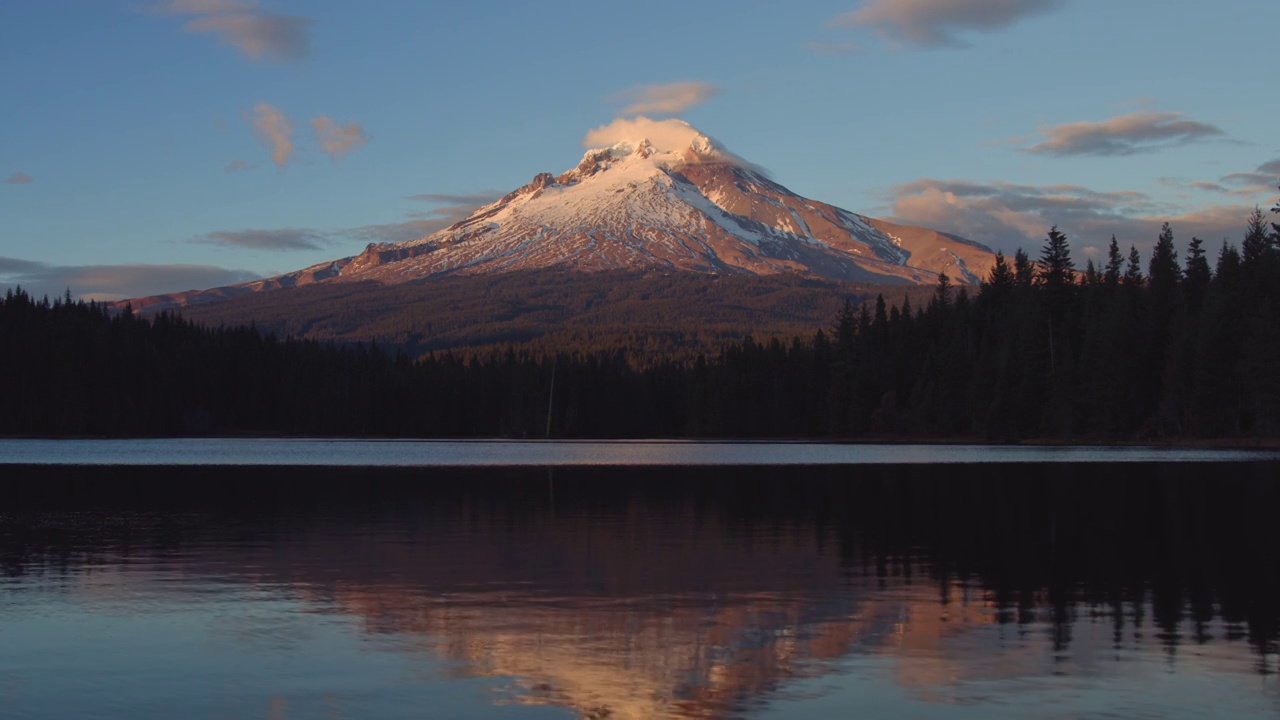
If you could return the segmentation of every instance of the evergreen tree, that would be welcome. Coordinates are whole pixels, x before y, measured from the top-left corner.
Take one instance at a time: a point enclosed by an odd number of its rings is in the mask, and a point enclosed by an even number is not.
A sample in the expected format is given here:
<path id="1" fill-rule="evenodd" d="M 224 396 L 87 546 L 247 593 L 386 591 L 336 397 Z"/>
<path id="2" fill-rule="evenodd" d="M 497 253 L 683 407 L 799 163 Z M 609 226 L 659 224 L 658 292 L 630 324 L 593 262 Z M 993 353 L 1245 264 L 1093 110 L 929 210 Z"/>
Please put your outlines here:
<path id="1" fill-rule="evenodd" d="M 1242 262 L 1245 267 L 1255 266 L 1269 258 L 1272 252 L 1272 239 L 1260 208 L 1255 207 L 1247 222 L 1246 234 L 1240 248 Z"/>
<path id="2" fill-rule="evenodd" d="M 1126 269 L 1124 276 L 1123 281 L 1126 286 L 1134 288 L 1140 287 L 1144 284 L 1144 279 L 1141 270 L 1141 257 L 1135 246 L 1131 246 Z"/>
<path id="3" fill-rule="evenodd" d="M 1159 295 L 1168 295 L 1181 279 L 1181 270 L 1178 263 L 1172 230 L 1169 223 L 1165 222 L 1157 241 L 1153 249 L 1149 265 L 1149 278 L 1152 291 Z"/>
<path id="4" fill-rule="evenodd" d="M 1201 306 L 1204 296 L 1212 277 L 1210 267 L 1203 246 L 1203 242 L 1198 238 L 1193 237 L 1189 244 L 1183 286 L 1189 310 L 1193 313 L 1197 313 Z"/>
<path id="5" fill-rule="evenodd" d="M 1015 284 L 1015 277 L 1008 265 L 1003 252 L 997 251 L 993 267 L 987 279 L 982 282 L 981 289 L 983 293 L 989 293 L 995 296 L 1004 296 L 1011 292 Z"/>
<path id="6" fill-rule="evenodd" d="M 1108 261 L 1105 267 L 1104 278 L 1105 284 L 1110 287 L 1114 287 L 1118 285 L 1121 279 L 1124 260 L 1119 248 L 1115 235 L 1112 235 L 1108 251 Z"/>
<path id="7" fill-rule="evenodd" d="M 949 276 L 944 272 L 940 272 L 930 306 L 944 309 L 949 306 L 950 302 L 951 282 Z"/>
<path id="8" fill-rule="evenodd" d="M 1102 276 L 1091 257 L 1087 261 L 1083 279 L 1085 285 L 1092 287 L 1100 284 L 1102 280 Z"/>
<path id="9" fill-rule="evenodd" d="M 1014 272 L 1016 285 L 1021 288 L 1031 287 L 1035 276 L 1035 268 L 1026 252 L 1020 248 L 1015 251 L 1014 266 Z"/>

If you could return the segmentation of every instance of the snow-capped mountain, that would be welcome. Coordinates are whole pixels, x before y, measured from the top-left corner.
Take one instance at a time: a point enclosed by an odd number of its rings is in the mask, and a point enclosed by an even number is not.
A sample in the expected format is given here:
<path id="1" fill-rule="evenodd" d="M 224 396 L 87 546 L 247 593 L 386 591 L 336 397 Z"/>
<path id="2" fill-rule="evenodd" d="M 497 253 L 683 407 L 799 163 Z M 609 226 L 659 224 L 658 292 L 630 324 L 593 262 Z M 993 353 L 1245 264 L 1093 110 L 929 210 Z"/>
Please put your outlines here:
<path id="1" fill-rule="evenodd" d="M 583 270 L 647 269 L 763 275 L 793 273 L 826 279 L 871 282 L 933 283 L 942 271 L 958 282 L 976 283 L 986 275 L 995 257 L 989 248 L 953 235 L 876 220 L 797 195 L 682 122 L 675 133 L 663 132 L 660 142 L 641 136 L 623 139 L 610 146 L 588 150 L 576 167 L 559 175 L 540 173 L 532 181 L 448 228 L 419 239 L 393 244 L 370 244 L 361 254 L 309 267 L 293 273 L 235 286 L 135 300 L 134 307 L 185 305 L 254 292 L 311 284 L 365 281 L 393 284 L 448 274 L 476 275 L 549 268 Z"/>

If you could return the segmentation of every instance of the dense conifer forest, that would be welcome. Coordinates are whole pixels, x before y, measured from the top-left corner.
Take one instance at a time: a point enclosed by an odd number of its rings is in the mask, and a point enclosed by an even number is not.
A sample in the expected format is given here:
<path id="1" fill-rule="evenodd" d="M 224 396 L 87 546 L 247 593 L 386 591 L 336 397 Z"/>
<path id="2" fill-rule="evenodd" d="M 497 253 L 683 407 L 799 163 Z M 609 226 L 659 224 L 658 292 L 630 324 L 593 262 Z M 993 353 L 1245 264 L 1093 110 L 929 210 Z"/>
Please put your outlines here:
<path id="1" fill-rule="evenodd" d="M 209 328 L 166 312 L 149 319 L 66 298 L 36 300 L 19 289 L 0 300 L 0 433 L 11 435 L 109 435 L 241 434 L 454 437 L 747 437 L 1146 440 L 1280 438 L 1280 228 L 1258 210 L 1248 221 L 1242 243 L 1211 248 L 1196 237 L 1181 245 L 1166 224 L 1148 259 L 1112 240 L 1105 262 L 1078 267 L 1066 235 L 1051 229 L 1038 256 L 1001 257 L 987 280 L 972 293 L 943 277 L 926 299 L 878 297 L 873 304 L 847 304 L 830 327 L 790 341 L 729 341 L 717 354 L 659 359 L 638 366 L 625 347 L 502 350 L 469 357 L 442 352 L 415 359 L 395 348 L 281 338 L 251 327 Z"/>

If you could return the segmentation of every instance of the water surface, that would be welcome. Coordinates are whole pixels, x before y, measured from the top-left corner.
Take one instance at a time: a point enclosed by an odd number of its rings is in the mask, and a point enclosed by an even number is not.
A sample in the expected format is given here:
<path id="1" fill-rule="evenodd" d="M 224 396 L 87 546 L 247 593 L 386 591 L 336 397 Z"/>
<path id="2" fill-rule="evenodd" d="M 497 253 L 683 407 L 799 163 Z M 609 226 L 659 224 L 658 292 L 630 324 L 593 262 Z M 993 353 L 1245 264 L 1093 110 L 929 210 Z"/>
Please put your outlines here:
<path id="1" fill-rule="evenodd" d="M 133 465 L 242 465 L 395 467 L 512 466 L 663 466 L 678 465 L 755 466 L 906 464 L 1158 462 L 1240 462 L 1280 460 L 1280 450 L 1081 446 L 1018 446 L 901 444 L 890 445 L 788 442 L 612 441 L 396 440 L 302 439 L 230 439 L 39 440 L 0 439 L 0 464 Z"/>
<path id="2" fill-rule="evenodd" d="M 573 468 L 531 469 L 8 466 L 0 522 L 0 716 L 7 718 L 767 718 L 856 716 L 938 718 L 1271 718 L 1280 715 L 1280 570 L 1274 560 L 1274 522 L 1280 501 L 1275 463 L 1064 463 L 926 466 Z"/>

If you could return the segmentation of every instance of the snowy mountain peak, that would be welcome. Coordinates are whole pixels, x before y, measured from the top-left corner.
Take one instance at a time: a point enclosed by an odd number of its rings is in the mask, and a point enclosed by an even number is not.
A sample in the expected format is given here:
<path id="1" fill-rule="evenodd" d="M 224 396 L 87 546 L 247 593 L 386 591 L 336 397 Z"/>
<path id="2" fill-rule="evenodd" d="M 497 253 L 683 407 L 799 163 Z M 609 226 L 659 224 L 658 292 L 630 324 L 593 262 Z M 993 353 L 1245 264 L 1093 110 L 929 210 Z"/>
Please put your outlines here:
<path id="1" fill-rule="evenodd" d="M 395 284 L 447 274 L 489 274 L 556 267 L 588 271 L 649 268 L 711 273 L 795 274 L 832 279 L 867 282 L 934 283 L 941 271 L 960 282 L 976 283 L 989 271 L 995 256 L 988 248 L 964 239 L 921 228 L 894 225 L 796 195 L 685 122 L 636 118 L 593 129 L 583 141 L 589 147 L 576 167 L 561 174 L 539 173 L 528 184 L 477 210 L 462 221 L 429 236 L 401 243 L 371 245 L 358 255 L 242 286 L 234 292 L 251 292 L 323 282 L 371 281 Z"/>

